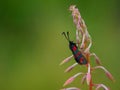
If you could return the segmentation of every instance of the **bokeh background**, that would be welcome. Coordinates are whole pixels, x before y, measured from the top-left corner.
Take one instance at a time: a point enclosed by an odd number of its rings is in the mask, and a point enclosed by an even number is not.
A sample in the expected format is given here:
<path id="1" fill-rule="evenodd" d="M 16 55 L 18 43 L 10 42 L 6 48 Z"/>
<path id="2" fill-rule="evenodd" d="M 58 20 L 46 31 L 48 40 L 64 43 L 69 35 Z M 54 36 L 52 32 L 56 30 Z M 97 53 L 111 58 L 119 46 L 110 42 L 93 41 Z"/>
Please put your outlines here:
<path id="1" fill-rule="evenodd" d="M 65 39 L 61 34 L 64 31 L 69 31 L 71 34 L 71 40 L 75 41 L 75 26 L 73 22 L 71 14 L 68 9 L 70 5 L 74 4 L 78 7 L 81 12 L 81 14 L 87 24 L 88 30 L 92 37 L 93 43 L 93 47 L 92 45 L 91 51 L 96 53 L 100 58 L 103 64 L 113 75 L 116 81 L 114 83 L 109 80 L 105 75 L 102 70 L 96 70 L 93 74 L 95 83 L 103 83 L 111 88 L 111 90 L 120 90 L 120 57 L 119 59 L 120 53 L 120 9 L 119 0 L 1 0 L 0 3 L 0 90 L 59 90 L 62 86 L 64 82 L 69 76 L 73 75 L 78 72 L 87 70 L 84 68 L 86 67 L 78 66 L 70 73 L 64 73 L 64 69 L 76 61 L 73 60 L 63 66 L 59 66 L 59 64 L 64 58 L 69 56 L 71 53 L 68 47 L 68 43 Z M 66 87 L 75 86 L 83 88 L 82 90 L 88 90 L 86 83 L 83 85 L 80 84 L 81 77 L 76 79 L 73 83 Z M 94 64 L 95 66 L 94 61 L 90 61 Z"/>

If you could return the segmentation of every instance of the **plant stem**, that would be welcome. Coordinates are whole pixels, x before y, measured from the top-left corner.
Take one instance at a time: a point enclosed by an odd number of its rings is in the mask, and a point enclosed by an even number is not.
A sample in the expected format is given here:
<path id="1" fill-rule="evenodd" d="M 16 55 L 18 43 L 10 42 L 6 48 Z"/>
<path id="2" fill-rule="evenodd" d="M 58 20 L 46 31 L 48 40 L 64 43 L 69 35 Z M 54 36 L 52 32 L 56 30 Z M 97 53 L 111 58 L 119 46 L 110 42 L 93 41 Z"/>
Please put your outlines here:
<path id="1" fill-rule="evenodd" d="M 92 82 L 92 75 L 91 78 L 89 86 L 89 90 L 92 90 L 92 85 L 93 87 Z"/>
<path id="2" fill-rule="evenodd" d="M 90 67 L 90 73 L 91 77 L 89 86 L 89 90 L 92 90 L 93 82 L 92 84 L 92 79 L 91 68 L 91 64 Z M 86 57 L 88 61 L 89 64 L 90 62 L 90 54 L 87 54 Z"/>

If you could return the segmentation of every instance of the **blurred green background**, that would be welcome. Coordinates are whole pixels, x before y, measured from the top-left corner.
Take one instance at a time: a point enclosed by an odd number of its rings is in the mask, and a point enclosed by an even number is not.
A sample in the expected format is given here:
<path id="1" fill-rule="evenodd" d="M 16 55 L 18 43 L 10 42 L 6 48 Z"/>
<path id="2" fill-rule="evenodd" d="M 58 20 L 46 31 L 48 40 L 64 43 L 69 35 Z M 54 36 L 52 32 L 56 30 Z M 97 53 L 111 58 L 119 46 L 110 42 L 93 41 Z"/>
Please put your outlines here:
<path id="1" fill-rule="evenodd" d="M 61 34 L 64 31 L 69 31 L 71 34 L 71 40 L 75 40 L 75 26 L 73 22 L 71 14 L 68 9 L 70 5 L 74 4 L 78 7 L 81 12 L 81 14 L 87 24 L 88 30 L 92 37 L 93 43 L 93 47 L 92 45 L 91 51 L 96 53 L 100 58 L 104 66 L 112 73 L 115 78 L 116 82 L 114 83 L 107 79 L 102 70 L 97 70 L 93 73 L 94 77 L 94 83 L 103 83 L 111 88 L 111 90 L 120 90 L 120 70 L 119 72 L 120 64 L 119 58 L 120 54 L 120 47 L 119 49 L 120 43 L 120 9 L 119 0 L 60 0 L 1 0 L 0 3 L 0 90 L 59 90 L 62 86 L 64 82 L 69 76 L 73 75 L 78 72 L 86 70 L 81 66 L 77 66 L 72 72 L 68 73 L 64 73 L 64 69 L 66 68 L 74 62 L 74 60 L 60 67 L 59 64 L 64 58 L 70 56 L 71 54 L 70 50 L 69 50 L 67 41 L 65 39 Z M 82 90 L 88 90 L 86 84 L 81 86 L 80 82 L 81 78 L 77 78 L 73 83 L 68 86 L 75 86 L 83 88 Z M 92 61 L 92 62 L 94 66 L 94 61 Z"/>

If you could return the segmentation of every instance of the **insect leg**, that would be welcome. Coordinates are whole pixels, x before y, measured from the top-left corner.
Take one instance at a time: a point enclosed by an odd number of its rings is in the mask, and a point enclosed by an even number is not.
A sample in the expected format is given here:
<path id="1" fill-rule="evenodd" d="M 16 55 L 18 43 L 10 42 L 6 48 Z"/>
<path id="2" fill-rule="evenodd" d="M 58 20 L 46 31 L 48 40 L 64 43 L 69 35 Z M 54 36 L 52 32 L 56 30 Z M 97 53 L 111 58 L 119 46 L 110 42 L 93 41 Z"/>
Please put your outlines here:
<path id="1" fill-rule="evenodd" d="M 101 65 L 101 62 L 97 55 L 95 53 L 91 53 L 90 56 L 94 56 L 96 63 L 96 64 Z"/>
<path id="2" fill-rule="evenodd" d="M 69 61 L 70 61 L 73 56 L 74 55 L 72 55 L 68 57 L 63 60 L 60 64 L 61 65 Z"/>

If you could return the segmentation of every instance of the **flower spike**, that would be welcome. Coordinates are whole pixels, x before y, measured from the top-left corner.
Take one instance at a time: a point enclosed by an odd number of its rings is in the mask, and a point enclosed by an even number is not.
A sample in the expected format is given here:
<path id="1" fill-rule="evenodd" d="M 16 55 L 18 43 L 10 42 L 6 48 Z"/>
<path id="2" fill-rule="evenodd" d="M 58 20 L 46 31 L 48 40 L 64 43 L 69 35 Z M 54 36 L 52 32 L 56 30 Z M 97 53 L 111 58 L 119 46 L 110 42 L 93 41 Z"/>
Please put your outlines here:
<path id="1" fill-rule="evenodd" d="M 96 84 L 95 87 L 96 85 L 96 89 L 94 90 L 100 90 L 98 89 L 103 88 L 105 90 L 111 90 L 103 84 Z"/>
<path id="2" fill-rule="evenodd" d="M 97 65 L 101 65 L 101 62 L 99 58 L 95 53 L 91 53 L 90 56 L 94 56 L 95 60 Z"/>
<path id="3" fill-rule="evenodd" d="M 115 81 L 114 78 L 110 72 L 106 69 L 104 68 L 106 67 L 101 66 L 97 66 L 92 69 L 98 69 L 99 68 L 103 70 L 104 70 L 104 71 L 106 75 L 110 80 Z"/>
<path id="4" fill-rule="evenodd" d="M 86 80 L 88 85 L 90 84 L 91 78 L 90 68 L 90 64 L 88 64 L 88 71 L 86 76 Z"/>
<path id="5" fill-rule="evenodd" d="M 67 80 L 66 81 L 63 86 L 65 86 L 73 82 L 75 78 L 82 74 L 85 74 L 83 73 L 79 73 L 75 74 L 75 75 L 71 77 Z"/>
<path id="6" fill-rule="evenodd" d="M 81 16 L 80 12 L 79 11 L 77 7 L 76 9 L 76 5 L 71 5 L 69 9 L 72 12 L 73 22 L 75 24 L 76 30 L 76 42 L 73 42 L 69 40 L 69 35 L 68 31 L 65 35 L 65 32 L 63 33 L 65 36 L 69 43 L 69 47 L 72 52 L 73 55 L 70 56 L 62 61 L 60 64 L 61 65 L 70 61 L 73 56 L 74 58 L 76 62 L 76 63 L 73 64 L 66 69 L 65 72 L 70 72 L 74 67 L 78 65 L 85 66 L 86 66 L 87 70 L 87 72 L 83 73 L 82 72 L 78 73 L 71 77 L 67 80 L 65 82 L 63 86 L 65 86 L 72 83 L 75 79 L 77 77 L 83 74 L 82 81 L 81 79 L 81 84 L 84 84 L 85 80 L 86 81 L 89 88 L 89 90 L 93 90 L 93 87 L 95 87 L 95 90 L 100 90 L 102 88 L 105 90 L 111 90 L 103 84 L 94 84 L 92 79 L 93 77 L 92 78 L 92 73 L 95 69 L 99 69 L 99 68 L 103 70 L 104 70 L 104 71 L 106 75 L 110 80 L 114 81 L 114 79 L 110 72 L 102 66 L 98 66 L 98 65 L 102 65 L 101 64 L 100 60 L 96 54 L 91 52 L 90 50 L 92 45 L 92 39 L 87 29 L 87 27 L 84 20 Z M 94 67 L 92 66 L 91 61 L 91 57 L 92 55 L 95 59 L 95 63 L 96 61 L 97 66 Z M 69 88 L 64 88 L 60 90 L 80 90 L 80 89 L 75 87 L 71 87 Z"/>
<path id="7" fill-rule="evenodd" d="M 75 78 L 74 77 L 70 77 L 64 84 L 63 86 L 65 86 L 73 82 Z"/>
<path id="8" fill-rule="evenodd" d="M 81 84 L 85 84 L 84 83 L 86 79 L 86 75 L 85 75 L 82 77 Z"/>
<path id="9" fill-rule="evenodd" d="M 70 71 L 77 65 L 79 64 L 77 63 L 75 63 L 69 67 L 65 70 L 65 72 L 69 72 Z"/>
<path id="10" fill-rule="evenodd" d="M 67 62 L 70 61 L 73 56 L 74 55 L 72 55 L 68 57 L 61 62 L 60 65 L 62 65 Z"/>
<path id="11" fill-rule="evenodd" d="M 72 88 L 65 88 L 60 90 L 79 90 L 81 89 L 74 87 L 70 87 Z"/>

